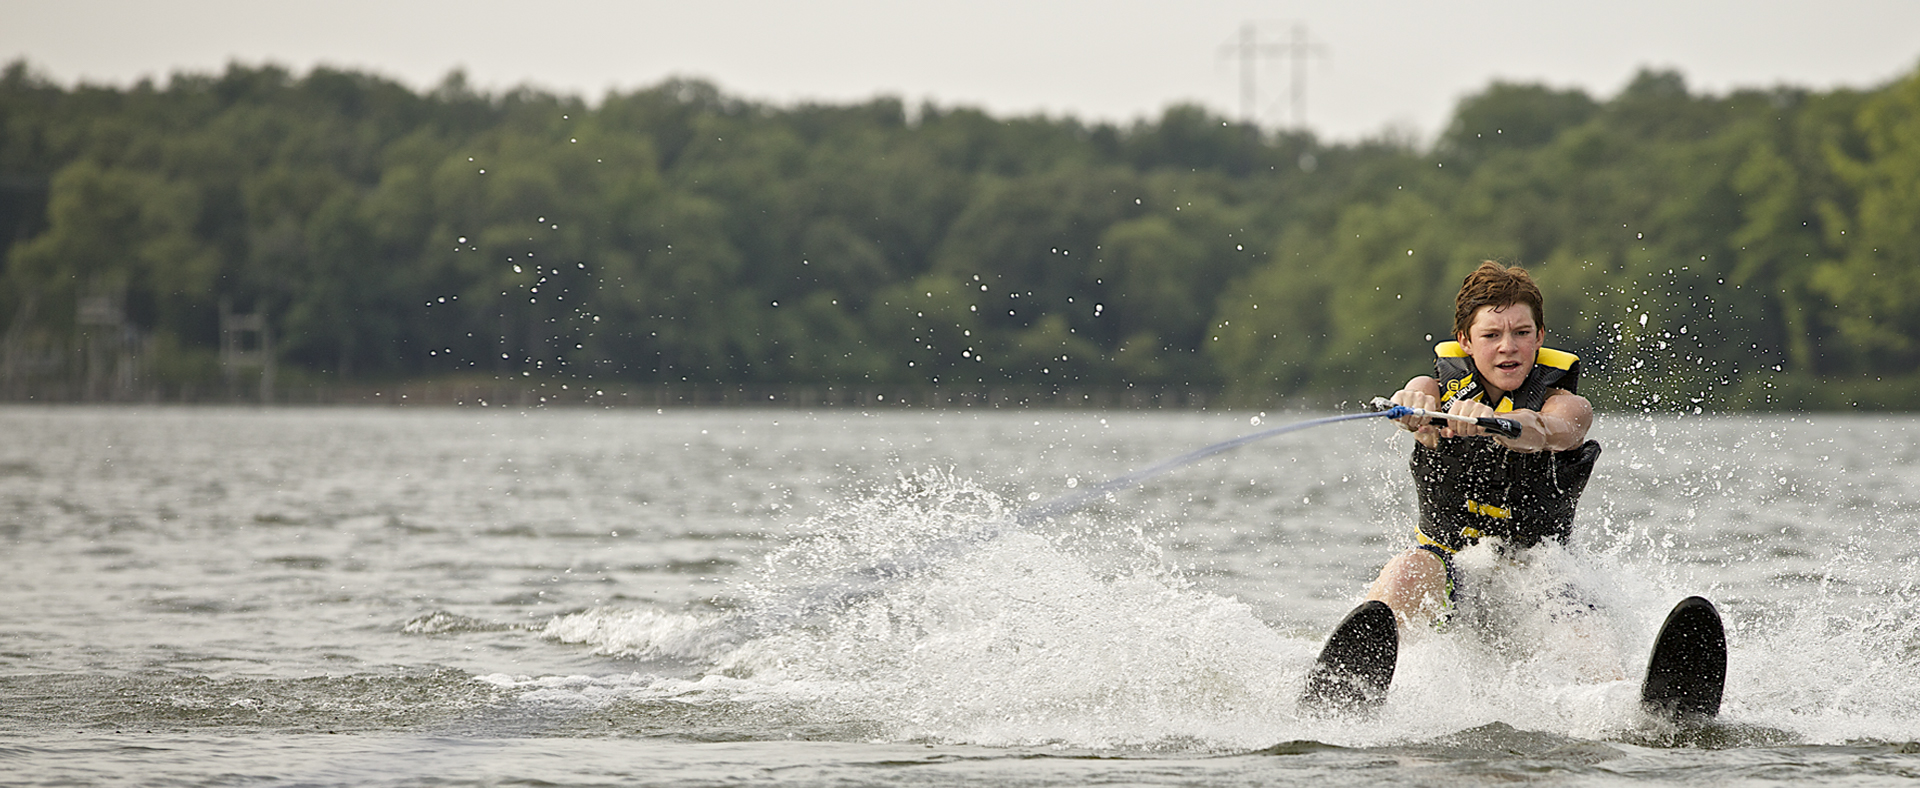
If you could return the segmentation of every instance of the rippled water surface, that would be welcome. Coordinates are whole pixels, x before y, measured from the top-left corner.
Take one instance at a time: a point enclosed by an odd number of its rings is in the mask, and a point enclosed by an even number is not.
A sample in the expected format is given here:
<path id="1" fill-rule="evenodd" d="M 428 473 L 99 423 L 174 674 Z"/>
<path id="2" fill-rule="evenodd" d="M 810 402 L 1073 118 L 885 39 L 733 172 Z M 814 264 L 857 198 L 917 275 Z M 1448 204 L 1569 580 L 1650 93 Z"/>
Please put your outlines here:
<path id="1" fill-rule="evenodd" d="M 1330 425 L 1250 445 L 1155 478 L 1075 514 L 1023 527 L 1017 513 L 1204 445 L 1319 414 L 967 411 L 708 411 L 296 410 L 0 407 L 0 785 L 340 785 L 1109 784 L 1904 783 L 1920 777 L 1920 542 L 1920 420 L 1905 416 L 1656 417 L 1603 414 L 1594 434 L 1606 446 L 1570 550 L 1541 552 L 1522 565 L 1479 554 L 1461 559 L 1492 599 L 1476 622 L 1408 641 L 1389 703 L 1376 719 L 1321 720 L 1299 715 L 1292 700 L 1319 641 L 1411 531 L 1405 436 L 1373 420 Z M 1728 621 L 1732 658 L 1722 725 L 1675 732 L 1640 716 L 1633 699 L 1653 631 L 1673 602 L 1695 592 L 1715 599 Z M 1569 583 L 1602 614 L 1577 632 L 1550 608 Z"/>

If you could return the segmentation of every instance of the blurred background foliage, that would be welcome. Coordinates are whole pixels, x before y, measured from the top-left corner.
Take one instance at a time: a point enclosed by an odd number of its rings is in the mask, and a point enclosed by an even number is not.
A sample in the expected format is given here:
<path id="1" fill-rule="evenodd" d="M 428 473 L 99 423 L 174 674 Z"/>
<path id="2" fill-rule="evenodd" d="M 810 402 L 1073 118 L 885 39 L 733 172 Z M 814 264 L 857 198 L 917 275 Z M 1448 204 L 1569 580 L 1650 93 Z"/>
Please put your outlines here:
<path id="1" fill-rule="evenodd" d="M 59 86 L 17 61 L 0 73 L 0 307 L 9 382 L 80 376 L 108 340 L 139 355 L 134 384 L 178 385 L 217 377 L 223 309 L 265 317 L 284 379 L 299 382 L 484 377 L 714 385 L 1191 387 L 1249 406 L 1362 400 L 1423 371 L 1447 330 L 1458 280 L 1483 258 L 1528 266 L 1547 290 L 1549 341 L 1588 360 L 1588 392 L 1602 407 L 1664 410 L 1920 406 L 1920 71 L 1873 90 L 1691 92 L 1680 73 L 1647 70 L 1610 99 L 1530 84 L 1495 84 L 1461 101 L 1445 131 L 1430 146 L 1391 136 L 1345 143 L 1249 127 L 1189 105 L 1125 127 L 877 99 L 863 104 L 772 106 L 729 97 L 711 84 L 682 79 L 589 102 L 530 89 L 480 94 L 456 72 L 425 93 L 367 73 L 242 66 L 125 87 Z"/>

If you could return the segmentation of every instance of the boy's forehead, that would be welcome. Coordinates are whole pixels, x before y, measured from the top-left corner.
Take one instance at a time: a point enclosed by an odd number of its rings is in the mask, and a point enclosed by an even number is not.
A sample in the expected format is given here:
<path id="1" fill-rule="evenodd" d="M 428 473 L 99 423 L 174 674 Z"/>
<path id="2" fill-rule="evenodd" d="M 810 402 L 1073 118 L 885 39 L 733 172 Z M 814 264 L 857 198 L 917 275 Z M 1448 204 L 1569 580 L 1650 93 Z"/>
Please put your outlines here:
<path id="1" fill-rule="evenodd" d="M 1475 313 L 1472 324 L 1477 326 L 1486 321 L 1509 317 L 1523 321 L 1529 325 L 1537 325 L 1537 318 L 1533 313 L 1531 306 L 1522 302 L 1517 302 L 1512 304 L 1500 305 L 1490 305 L 1479 307 Z M 1523 308 L 1519 313 L 1511 311 L 1517 307 Z"/>

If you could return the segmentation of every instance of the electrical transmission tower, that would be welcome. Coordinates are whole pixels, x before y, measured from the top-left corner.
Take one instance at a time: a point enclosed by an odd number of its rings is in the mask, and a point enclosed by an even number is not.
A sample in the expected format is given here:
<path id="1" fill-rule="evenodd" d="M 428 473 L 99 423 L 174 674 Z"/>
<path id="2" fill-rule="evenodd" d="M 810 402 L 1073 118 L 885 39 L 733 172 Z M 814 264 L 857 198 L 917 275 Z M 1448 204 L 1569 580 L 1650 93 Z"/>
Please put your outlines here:
<path id="1" fill-rule="evenodd" d="M 1294 23 L 1287 40 L 1275 43 L 1260 42 L 1257 22 L 1247 22 L 1242 25 L 1239 34 L 1222 47 L 1221 55 L 1239 58 L 1240 66 L 1241 111 L 1243 123 L 1257 126 L 1258 96 L 1256 84 L 1259 62 L 1262 57 L 1288 56 L 1291 80 L 1289 94 L 1292 127 L 1304 129 L 1306 125 L 1306 74 L 1309 59 L 1316 55 L 1326 57 L 1326 46 L 1313 42 L 1304 24 Z"/>

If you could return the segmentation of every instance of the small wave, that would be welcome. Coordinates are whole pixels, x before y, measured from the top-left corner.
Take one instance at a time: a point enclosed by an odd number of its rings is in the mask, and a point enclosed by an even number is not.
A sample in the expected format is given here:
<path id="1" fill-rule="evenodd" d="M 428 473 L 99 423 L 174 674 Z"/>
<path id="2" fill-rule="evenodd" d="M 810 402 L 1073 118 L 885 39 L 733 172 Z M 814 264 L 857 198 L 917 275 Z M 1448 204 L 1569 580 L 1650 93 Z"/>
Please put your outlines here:
<path id="1" fill-rule="evenodd" d="M 652 609 L 595 608 L 583 612 L 553 617 L 540 632 L 542 637 L 564 643 L 590 645 L 596 654 L 646 659 L 663 658 L 710 660 L 725 653 L 739 637 L 731 616 L 673 613 Z"/>
<path id="2" fill-rule="evenodd" d="M 494 623 L 441 610 L 437 610 L 408 620 L 400 630 L 406 634 L 440 634 L 509 631 L 516 628 L 514 625 Z"/>
<path id="3" fill-rule="evenodd" d="M 474 681 L 515 693 L 518 703 L 545 711 L 577 712 L 618 707 L 633 708 L 667 706 L 682 709 L 705 709 L 722 713 L 804 715 L 795 709 L 818 708 L 829 702 L 836 689 L 832 683 L 772 682 L 710 674 L 694 678 L 674 678 L 638 672 L 605 676 L 570 675 L 564 676 L 538 676 L 495 674 L 474 676 Z M 760 736 L 766 738 L 785 738 L 782 728 L 762 729 Z"/>
<path id="4" fill-rule="evenodd" d="M 93 727 L 130 730 L 219 728 L 243 732 L 276 731 L 280 732 L 410 730 L 464 723 L 471 715 L 492 707 L 506 695 L 497 688 L 476 685 L 463 672 L 439 669 L 398 674 L 353 674 L 292 679 L 251 677 L 215 678 L 157 671 L 130 675 L 52 674 L 11 679 L 10 707 L 0 714 L 0 723 Z"/>

